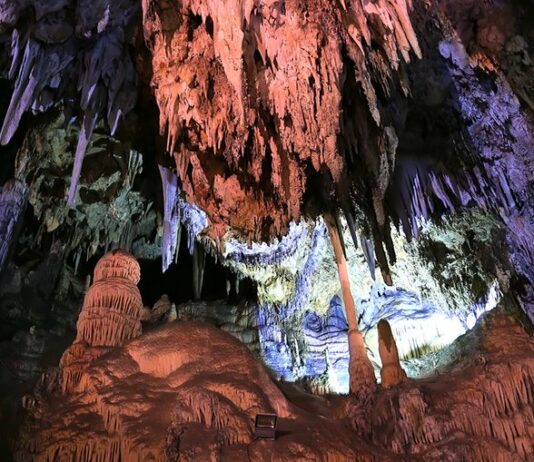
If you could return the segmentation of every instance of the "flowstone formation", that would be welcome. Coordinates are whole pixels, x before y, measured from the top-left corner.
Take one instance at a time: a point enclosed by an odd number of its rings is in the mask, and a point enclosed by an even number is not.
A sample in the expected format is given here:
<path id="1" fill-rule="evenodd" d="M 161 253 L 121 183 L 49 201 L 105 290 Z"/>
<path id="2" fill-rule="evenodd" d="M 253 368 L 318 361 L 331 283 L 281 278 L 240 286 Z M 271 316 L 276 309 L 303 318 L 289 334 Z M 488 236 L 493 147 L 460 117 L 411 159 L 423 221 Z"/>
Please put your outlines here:
<path id="1" fill-rule="evenodd" d="M 287 461 L 330 458 L 341 461 L 456 460 L 480 461 L 529 460 L 534 456 L 533 438 L 534 340 L 513 317 L 501 310 L 487 314 L 474 330 L 455 342 L 457 360 L 444 374 L 423 380 L 416 380 L 387 390 L 379 388 L 370 401 L 362 401 L 350 396 L 319 397 L 304 393 L 295 387 L 285 387 L 282 392 L 243 344 L 220 330 L 203 323 L 173 322 L 147 333 L 95 360 L 81 371 L 83 387 L 79 393 L 64 395 L 54 387 L 53 374 L 37 389 L 22 433 L 16 444 L 15 461 L 67 459 L 72 461 L 109 460 L 199 461 L 212 459 L 253 461 L 274 460 Z M 279 431 L 275 441 L 254 439 L 253 432 L 255 414 L 275 411 L 279 420 Z"/>
<path id="2" fill-rule="evenodd" d="M 94 280 L 85 297 L 83 306 L 77 324 L 77 335 L 75 341 L 65 352 L 60 360 L 61 378 L 61 385 L 63 392 L 71 392 L 77 389 L 84 371 L 94 360 L 112 349 L 141 334 L 141 317 L 143 306 L 141 296 L 137 287 L 140 277 L 140 267 L 134 257 L 124 251 L 118 250 L 107 254 L 99 260 L 94 271 Z"/>

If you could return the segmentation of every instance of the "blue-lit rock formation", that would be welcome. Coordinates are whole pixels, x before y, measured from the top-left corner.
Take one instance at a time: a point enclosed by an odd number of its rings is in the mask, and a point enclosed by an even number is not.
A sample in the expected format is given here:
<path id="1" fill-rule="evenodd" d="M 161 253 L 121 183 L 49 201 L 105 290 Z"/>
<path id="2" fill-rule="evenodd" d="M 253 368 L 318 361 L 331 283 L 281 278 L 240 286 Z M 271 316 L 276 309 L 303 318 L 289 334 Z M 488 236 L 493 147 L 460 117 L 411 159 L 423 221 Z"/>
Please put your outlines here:
<path id="1" fill-rule="evenodd" d="M 453 41 L 447 42 L 440 42 L 440 52 L 446 60 L 473 148 L 480 159 L 483 167 L 493 187 L 485 190 L 492 191 L 495 196 L 490 203 L 498 208 L 501 217 L 507 229 L 507 238 L 511 259 L 517 272 L 530 281 L 522 298 L 526 313 L 534 321 L 534 206 L 533 198 L 534 178 L 534 125 L 522 108 L 519 100 L 503 77 L 498 75 L 490 83 L 487 76 L 482 75 L 470 64 L 469 57 L 462 43 Z"/>
<path id="2" fill-rule="evenodd" d="M 163 225 L 162 252 L 162 270 L 166 271 L 173 260 L 177 260 L 180 243 L 181 229 L 182 224 L 186 229 L 187 233 L 187 244 L 190 254 L 193 255 L 197 236 L 208 226 L 208 222 L 206 214 L 196 206 L 187 203 L 180 195 L 180 190 L 178 184 L 178 176 L 172 171 L 160 166 L 159 168 L 163 189 L 164 208 Z"/>
<path id="3" fill-rule="evenodd" d="M 481 314 L 495 306 L 500 297 L 499 285 L 492 273 L 463 264 L 465 244 L 482 249 L 481 254 L 496 251 L 492 239 L 499 234 L 499 225 L 493 215 L 474 210 L 456 215 L 440 224 L 424 223 L 418 240 L 408 243 L 400 236 L 394 238 L 399 269 L 394 272 L 396 287 L 388 287 L 372 278 L 362 248 L 357 249 L 350 241 L 348 228 L 344 228 L 350 274 L 360 315 L 359 322 L 377 370 L 380 364 L 376 326 L 380 319 L 388 319 L 397 340 L 399 353 L 411 375 L 428 372 L 428 367 L 421 363 L 410 364 L 412 360 L 437 351 L 470 328 Z M 310 225 L 292 225 L 288 234 L 277 243 L 247 246 L 234 240 L 227 242 L 227 252 L 222 261 L 241 277 L 250 277 L 258 283 L 259 305 L 254 308 L 248 326 L 257 329 L 258 342 L 254 342 L 254 348 L 277 377 L 289 381 L 304 381 L 315 391 L 348 392 L 348 359 L 347 326 L 339 292 L 339 284 L 333 263 L 333 256 L 323 222 Z M 440 247 L 442 254 L 436 262 L 431 250 Z M 484 290 L 480 297 L 473 294 L 474 287 Z"/>

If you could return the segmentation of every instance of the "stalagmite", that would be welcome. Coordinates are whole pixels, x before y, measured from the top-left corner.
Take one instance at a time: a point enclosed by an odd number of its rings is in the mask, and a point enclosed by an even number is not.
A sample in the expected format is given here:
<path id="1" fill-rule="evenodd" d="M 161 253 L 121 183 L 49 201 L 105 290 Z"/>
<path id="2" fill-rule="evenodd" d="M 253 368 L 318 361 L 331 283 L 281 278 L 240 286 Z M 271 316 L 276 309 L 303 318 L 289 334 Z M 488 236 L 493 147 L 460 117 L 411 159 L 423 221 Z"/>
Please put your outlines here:
<path id="1" fill-rule="evenodd" d="M 141 321 L 143 306 L 140 293 L 137 284 L 140 279 L 140 269 L 139 265 L 133 256 L 121 250 L 116 250 L 104 255 L 98 262 L 94 271 L 94 282 L 87 292 L 77 324 L 77 335 L 73 344 L 66 350 L 61 359 L 60 365 L 61 371 L 61 385 L 63 392 L 69 392 L 77 390 L 85 368 L 95 359 L 127 341 L 141 335 Z"/>
<path id="2" fill-rule="evenodd" d="M 172 308 L 172 304 L 167 294 L 163 294 L 158 301 L 157 300 L 150 312 L 150 322 L 157 322 L 161 320 L 168 315 Z"/>
<path id="3" fill-rule="evenodd" d="M 174 322 L 177 318 L 178 317 L 177 314 L 176 305 L 173 303 L 170 310 L 167 314 L 165 320 L 166 318 L 166 322 Z"/>
<path id="4" fill-rule="evenodd" d="M 356 308 L 350 287 L 350 281 L 345 257 L 335 220 L 331 215 L 326 215 L 324 219 L 328 229 L 336 260 L 348 324 L 349 360 L 350 392 L 355 395 L 364 398 L 370 395 L 376 388 L 376 381 L 373 366 L 368 356 L 366 347 L 363 336 L 358 327 L 357 313 Z"/>
<path id="5" fill-rule="evenodd" d="M 379 352 L 382 364 L 381 373 L 381 383 L 384 388 L 389 388 L 407 382 L 407 377 L 405 371 L 401 368 L 397 347 L 388 321 L 383 319 L 378 322 Z"/>

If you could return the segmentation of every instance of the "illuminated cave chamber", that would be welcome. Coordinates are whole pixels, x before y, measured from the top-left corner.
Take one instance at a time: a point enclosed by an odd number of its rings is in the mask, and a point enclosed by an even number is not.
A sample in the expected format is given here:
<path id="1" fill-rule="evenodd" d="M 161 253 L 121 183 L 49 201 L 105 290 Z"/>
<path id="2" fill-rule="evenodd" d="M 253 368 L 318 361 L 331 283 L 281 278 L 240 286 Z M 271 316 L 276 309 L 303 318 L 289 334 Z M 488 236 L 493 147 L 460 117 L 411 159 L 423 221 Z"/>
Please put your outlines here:
<path id="1" fill-rule="evenodd" d="M 283 1 L 195 0 L 0 0 L 0 459 L 97 460 L 341 460 L 532 460 L 534 456 L 534 339 L 534 115 L 532 1 L 408 0 Z M 263 413 L 279 415 L 280 433 L 272 443 L 254 439 L 253 419 Z"/>
<path id="2" fill-rule="evenodd" d="M 501 286 L 509 283 L 508 274 L 500 259 L 506 251 L 498 244 L 503 231 L 494 215 L 472 208 L 454 217 L 445 218 L 440 224 L 424 223 L 419 239 L 408 242 L 402 233 L 394 232 L 394 242 L 398 258 L 393 275 L 395 286 L 385 286 L 371 259 L 372 273 L 361 245 L 356 249 L 351 242 L 348 227 L 342 223 L 351 283 L 359 314 L 359 322 L 378 376 L 380 368 L 378 349 L 377 324 L 380 319 L 387 319 L 391 324 L 403 366 L 411 377 L 430 374 L 454 359 L 454 351 L 442 350 L 472 327 L 479 316 L 495 307 L 501 298 Z M 258 297 L 257 326 L 260 343 L 260 353 L 267 366 L 282 380 L 303 382 L 315 392 L 348 392 L 348 353 L 346 337 L 347 326 L 333 254 L 324 222 L 320 221 L 315 224 L 292 225 L 288 234 L 275 244 L 248 246 L 233 240 L 227 243 L 225 263 L 235 271 L 257 282 Z"/>

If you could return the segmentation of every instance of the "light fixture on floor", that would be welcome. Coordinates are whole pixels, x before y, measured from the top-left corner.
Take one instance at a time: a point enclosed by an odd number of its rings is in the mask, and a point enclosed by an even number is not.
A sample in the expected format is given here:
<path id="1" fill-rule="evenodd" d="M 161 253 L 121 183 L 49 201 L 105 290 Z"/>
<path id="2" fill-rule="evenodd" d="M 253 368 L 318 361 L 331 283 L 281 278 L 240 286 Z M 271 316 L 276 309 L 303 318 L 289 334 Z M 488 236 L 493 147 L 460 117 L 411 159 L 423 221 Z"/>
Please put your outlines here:
<path id="1" fill-rule="evenodd" d="M 258 438 L 275 439 L 276 435 L 277 415 L 275 414 L 257 414 L 255 421 L 255 436 Z"/>

